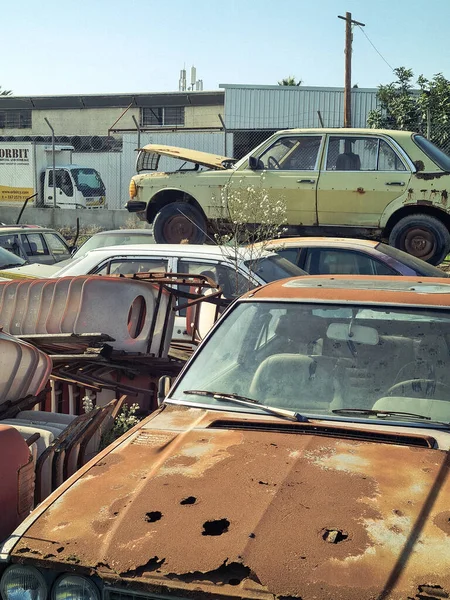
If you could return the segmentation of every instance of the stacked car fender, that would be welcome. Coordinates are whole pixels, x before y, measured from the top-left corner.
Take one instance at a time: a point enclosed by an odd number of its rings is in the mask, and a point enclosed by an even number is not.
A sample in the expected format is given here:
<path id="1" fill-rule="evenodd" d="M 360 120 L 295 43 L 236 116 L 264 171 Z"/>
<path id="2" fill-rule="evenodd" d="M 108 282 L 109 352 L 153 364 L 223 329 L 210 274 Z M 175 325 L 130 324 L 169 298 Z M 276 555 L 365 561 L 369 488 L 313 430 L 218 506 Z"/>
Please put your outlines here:
<path id="1" fill-rule="evenodd" d="M 110 345 L 116 350 L 137 353 L 152 354 L 159 357 L 167 357 L 173 327 L 174 315 L 172 308 L 172 296 L 161 287 L 140 281 L 122 278 L 112 278 L 90 275 L 55 279 L 0 281 L 0 324 L 6 332 L 17 335 L 48 334 L 69 334 L 100 333 L 107 334 L 115 340 Z"/>
<path id="2" fill-rule="evenodd" d="M 38 442 L 44 450 L 45 436 L 41 439 L 41 432 L 34 428 L 30 428 L 20 420 L 11 425 L 12 420 L 0 420 L 0 505 L 2 513 L 0 520 L 0 540 L 10 533 L 27 515 L 34 506 L 35 466 L 38 455 Z M 35 397 L 46 387 L 52 368 L 52 361 L 48 356 L 28 343 L 0 331 L 0 415 L 3 407 L 12 407 L 19 399 Z"/>

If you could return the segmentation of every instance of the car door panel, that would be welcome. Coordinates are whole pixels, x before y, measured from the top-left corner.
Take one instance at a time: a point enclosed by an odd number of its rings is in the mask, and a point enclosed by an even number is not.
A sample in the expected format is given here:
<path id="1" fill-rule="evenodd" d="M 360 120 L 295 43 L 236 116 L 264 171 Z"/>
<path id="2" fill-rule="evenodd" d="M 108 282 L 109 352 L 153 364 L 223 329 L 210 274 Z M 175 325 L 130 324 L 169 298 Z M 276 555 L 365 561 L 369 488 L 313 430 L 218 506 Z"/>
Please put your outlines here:
<path id="1" fill-rule="evenodd" d="M 237 181 L 245 175 L 245 184 L 256 185 L 273 204 L 281 201 L 286 203 L 287 223 L 291 225 L 313 225 L 317 223 L 316 202 L 316 192 L 319 176 L 319 165 L 323 150 L 324 136 L 318 135 L 294 134 L 280 136 L 270 147 L 265 149 L 256 157 L 259 162 L 258 168 L 253 172 L 247 168 L 237 171 L 231 180 Z M 244 189 L 241 182 L 239 188 Z"/>
<path id="2" fill-rule="evenodd" d="M 319 225 L 339 225 L 369 227 L 378 227 L 381 215 L 388 204 L 397 198 L 407 194 L 411 173 L 410 169 L 393 148 L 383 138 L 345 135 L 329 135 L 326 155 L 317 190 L 317 202 Z"/>

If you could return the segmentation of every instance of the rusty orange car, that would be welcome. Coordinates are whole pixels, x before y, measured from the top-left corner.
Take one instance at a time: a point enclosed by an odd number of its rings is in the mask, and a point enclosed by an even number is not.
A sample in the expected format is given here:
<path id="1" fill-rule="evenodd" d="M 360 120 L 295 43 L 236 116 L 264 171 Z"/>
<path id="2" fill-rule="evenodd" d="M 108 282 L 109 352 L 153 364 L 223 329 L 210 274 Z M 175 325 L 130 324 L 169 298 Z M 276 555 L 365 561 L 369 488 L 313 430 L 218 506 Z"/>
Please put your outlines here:
<path id="1" fill-rule="evenodd" d="M 247 293 L 230 306 L 210 332 L 169 391 L 160 408 L 102 452 L 44 501 L 0 547 L 1 592 L 3 600 L 34 599 L 38 600 L 237 599 L 317 598 L 323 600 L 449 598 L 450 498 L 449 463 L 450 433 L 450 282 L 445 278 L 307 276 L 275 282 Z"/>

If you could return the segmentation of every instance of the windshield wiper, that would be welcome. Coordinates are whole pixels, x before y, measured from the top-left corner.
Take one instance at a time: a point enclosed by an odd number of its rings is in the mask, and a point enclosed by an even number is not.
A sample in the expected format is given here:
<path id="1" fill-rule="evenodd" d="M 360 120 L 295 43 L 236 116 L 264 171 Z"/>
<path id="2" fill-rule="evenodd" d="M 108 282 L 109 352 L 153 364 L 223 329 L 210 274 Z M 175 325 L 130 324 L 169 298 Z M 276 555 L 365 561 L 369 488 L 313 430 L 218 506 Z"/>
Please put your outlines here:
<path id="1" fill-rule="evenodd" d="M 393 416 L 405 417 L 413 419 L 419 419 L 424 420 L 431 421 L 431 418 L 426 416 L 414 413 L 405 412 L 401 411 L 377 410 L 373 409 L 351 408 L 344 408 L 340 409 L 335 409 L 330 412 L 340 415 L 369 415 L 381 418 Z M 437 423 L 448 424 L 444 422 L 436 421 Z"/>
<path id="2" fill-rule="evenodd" d="M 17 267 L 23 266 L 26 264 L 14 263 L 9 263 L 7 264 L 2 266 L 0 269 L 1 270 Z"/>
<path id="3" fill-rule="evenodd" d="M 260 401 L 236 394 L 232 393 L 215 392 L 206 390 L 186 390 L 182 393 L 187 394 L 196 395 L 209 397 L 227 402 L 230 402 L 250 407 L 257 407 L 271 414 L 284 418 L 299 422 L 309 422 L 308 418 L 294 411 L 265 405 L 260 402 Z"/>

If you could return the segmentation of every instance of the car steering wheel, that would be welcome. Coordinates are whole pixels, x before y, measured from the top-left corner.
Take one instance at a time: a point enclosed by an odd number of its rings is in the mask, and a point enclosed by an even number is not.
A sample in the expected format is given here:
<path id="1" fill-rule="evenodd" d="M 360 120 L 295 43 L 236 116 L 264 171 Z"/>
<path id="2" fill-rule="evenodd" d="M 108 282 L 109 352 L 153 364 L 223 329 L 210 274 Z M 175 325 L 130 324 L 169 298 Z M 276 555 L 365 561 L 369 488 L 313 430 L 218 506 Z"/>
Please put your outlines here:
<path id="1" fill-rule="evenodd" d="M 425 397 L 430 397 L 427 393 L 428 389 L 433 392 L 432 397 L 438 389 L 447 393 L 449 402 L 450 400 L 450 386 L 444 383 L 438 382 L 433 379 L 422 379 L 411 379 L 402 381 L 395 384 L 388 389 L 384 395 L 385 397 L 398 395 L 395 392 L 401 388 L 410 387 L 412 393 L 416 395 L 420 392 L 425 391 Z M 406 398 L 403 388 L 401 396 Z M 419 386 L 421 389 L 417 389 Z M 422 398 L 423 396 L 417 396 Z M 424 386 L 424 389 L 421 387 Z"/>
<path id="2" fill-rule="evenodd" d="M 281 169 L 279 162 L 272 156 L 270 156 L 269 155 L 267 163 L 269 169 Z"/>

